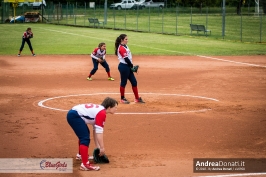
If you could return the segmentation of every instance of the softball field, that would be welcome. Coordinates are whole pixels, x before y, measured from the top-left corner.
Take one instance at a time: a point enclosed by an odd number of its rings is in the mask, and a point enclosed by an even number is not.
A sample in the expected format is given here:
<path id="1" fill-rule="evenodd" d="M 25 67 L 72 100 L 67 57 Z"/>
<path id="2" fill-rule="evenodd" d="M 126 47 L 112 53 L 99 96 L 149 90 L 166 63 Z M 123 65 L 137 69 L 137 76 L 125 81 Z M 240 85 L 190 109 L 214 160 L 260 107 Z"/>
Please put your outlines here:
<path id="1" fill-rule="evenodd" d="M 105 125 L 104 137 L 106 152 L 110 160 L 109 164 L 100 165 L 101 171 L 79 171 L 80 161 L 74 160 L 74 172 L 70 174 L 1 174 L 0 176 L 40 177 L 45 176 L 68 176 L 83 177 L 87 176 L 116 177 L 137 177 L 144 176 L 149 177 L 162 176 L 179 177 L 202 176 L 255 176 L 264 177 L 266 173 L 253 174 L 207 173 L 193 173 L 193 158 L 265 158 L 266 150 L 266 63 L 265 56 L 151 56 L 134 56 L 134 64 L 140 65 L 139 72 L 136 76 L 140 95 L 146 102 L 146 104 L 133 104 L 125 105 L 119 104 L 117 114 L 108 116 Z M 111 69 L 111 74 L 115 81 L 108 81 L 104 68 L 100 66 L 92 81 L 87 81 L 86 78 L 92 68 L 92 63 L 89 55 L 40 55 L 35 57 L 29 55 L 15 56 L 0 56 L 0 117 L 1 121 L 0 138 L 0 158 L 74 158 L 78 150 L 77 139 L 66 120 L 66 111 L 76 104 L 93 102 L 100 103 L 107 96 L 120 99 L 119 91 L 120 77 L 117 67 L 118 63 L 116 56 L 107 55 L 107 60 Z M 126 98 L 130 101 L 135 100 L 129 82 L 126 88 Z M 94 148 L 93 141 L 89 150 L 91 155 Z"/>

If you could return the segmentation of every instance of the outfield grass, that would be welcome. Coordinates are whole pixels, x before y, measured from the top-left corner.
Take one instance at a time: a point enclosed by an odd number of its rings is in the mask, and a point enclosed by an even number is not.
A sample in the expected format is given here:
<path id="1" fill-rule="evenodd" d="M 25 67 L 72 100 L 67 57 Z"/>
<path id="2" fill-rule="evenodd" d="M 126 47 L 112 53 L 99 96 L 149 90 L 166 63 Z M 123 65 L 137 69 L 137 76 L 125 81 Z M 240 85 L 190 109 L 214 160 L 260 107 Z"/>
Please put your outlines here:
<path id="1" fill-rule="evenodd" d="M 22 24 L 0 24 L 0 34 L 1 42 L 0 55 L 16 55 L 20 47 L 22 34 L 26 29 L 27 27 L 31 27 L 35 37 L 31 40 L 34 50 L 37 55 L 48 54 L 90 54 L 93 49 L 101 42 L 106 42 L 107 46 L 107 54 L 114 54 L 114 44 L 116 37 L 125 32 L 129 38 L 129 45 L 131 50 L 134 55 L 205 55 L 209 56 L 228 55 L 266 55 L 266 44 L 250 43 L 245 43 L 223 40 L 219 40 L 212 38 L 201 36 L 203 37 L 191 36 L 187 35 L 181 36 L 168 35 L 148 33 L 142 33 L 123 30 L 101 29 L 68 26 L 48 24 L 28 23 Z M 27 44 L 25 44 L 24 54 L 30 54 Z"/>
<path id="2" fill-rule="evenodd" d="M 222 34 L 222 22 L 221 7 L 213 7 L 203 8 L 201 12 L 198 8 L 182 7 L 176 8 L 166 8 L 162 10 L 156 9 L 155 8 L 138 10 L 115 10 L 107 9 L 107 24 L 105 24 L 105 28 L 147 32 L 156 33 L 161 33 L 175 35 L 186 35 L 196 37 L 205 37 L 204 36 L 203 32 L 199 32 L 198 36 L 196 32 L 191 33 L 189 23 L 198 24 L 203 24 L 212 32 L 207 38 L 222 40 L 241 42 L 266 43 L 266 15 L 260 16 L 254 14 L 254 7 L 250 8 L 246 7 L 242 8 L 242 16 L 235 14 L 235 7 L 226 8 L 225 31 L 225 35 Z M 73 4 L 66 7 L 66 5 L 58 12 L 55 7 L 47 7 L 44 12 L 45 17 L 49 19 L 49 23 L 83 26 L 88 27 L 89 25 L 88 18 L 94 17 L 99 19 L 102 23 L 104 20 L 104 9 L 102 8 L 93 9 L 82 7 L 77 7 Z M 17 14 L 24 14 L 25 9 L 17 8 Z"/>

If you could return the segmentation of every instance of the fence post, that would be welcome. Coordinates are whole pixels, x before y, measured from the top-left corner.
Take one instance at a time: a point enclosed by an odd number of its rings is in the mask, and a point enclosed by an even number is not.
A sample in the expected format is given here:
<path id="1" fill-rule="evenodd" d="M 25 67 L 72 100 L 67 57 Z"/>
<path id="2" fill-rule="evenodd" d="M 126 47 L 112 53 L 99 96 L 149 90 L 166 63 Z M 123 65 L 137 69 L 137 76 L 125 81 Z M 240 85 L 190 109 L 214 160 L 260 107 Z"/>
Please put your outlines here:
<path id="1" fill-rule="evenodd" d="M 136 18 L 137 24 L 137 32 L 138 30 L 138 16 L 139 10 L 139 6 L 137 6 L 137 14 L 136 12 L 137 16 L 137 20 Z"/>
<path id="2" fill-rule="evenodd" d="M 260 16 L 260 44 L 262 41 L 262 19 L 263 13 L 259 14 Z"/>
<path id="3" fill-rule="evenodd" d="M 164 32 L 164 7 L 162 10 L 162 35 Z M 160 10 L 160 9 L 159 8 L 159 10 Z"/>
<path id="4" fill-rule="evenodd" d="M 149 33 L 150 31 L 150 6 L 149 8 L 149 19 L 148 23 Z"/>
<path id="5" fill-rule="evenodd" d="M 66 9 L 67 7 L 66 12 L 66 22 L 68 25 L 68 3 L 67 1 L 67 5 Z"/>
<path id="6" fill-rule="evenodd" d="M 115 8 L 113 8 L 113 12 L 114 20 L 114 30 L 115 28 Z"/>
<path id="7" fill-rule="evenodd" d="M 224 40 L 225 32 L 225 0 L 223 0 L 222 13 L 222 34 Z"/>
<path id="8" fill-rule="evenodd" d="M 243 7 L 240 7 L 240 29 L 241 27 L 240 32 L 240 40 L 242 43 L 242 9 L 241 8 Z"/>
<path id="9" fill-rule="evenodd" d="M 107 0 L 105 0 L 104 5 L 104 25 L 108 24 L 107 23 Z"/>
<path id="10" fill-rule="evenodd" d="M 126 29 L 126 7 L 124 11 L 125 11 L 124 19 L 125 21 L 124 25 L 125 23 L 124 29 Z"/>
<path id="11" fill-rule="evenodd" d="M 191 8 L 191 23 L 189 24 L 192 24 L 192 5 Z M 192 29 L 191 31 L 191 36 L 192 34 Z"/>
<path id="12" fill-rule="evenodd" d="M 178 6 L 176 6 L 176 36 L 178 32 Z"/>
<path id="13" fill-rule="evenodd" d="M 206 7 L 206 29 L 208 29 L 208 7 Z"/>
<path id="14" fill-rule="evenodd" d="M 85 4 L 84 11 L 84 25 L 85 27 L 85 23 L 86 13 L 86 2 L 83 3 L 85 3 L 84 6 Z"/>

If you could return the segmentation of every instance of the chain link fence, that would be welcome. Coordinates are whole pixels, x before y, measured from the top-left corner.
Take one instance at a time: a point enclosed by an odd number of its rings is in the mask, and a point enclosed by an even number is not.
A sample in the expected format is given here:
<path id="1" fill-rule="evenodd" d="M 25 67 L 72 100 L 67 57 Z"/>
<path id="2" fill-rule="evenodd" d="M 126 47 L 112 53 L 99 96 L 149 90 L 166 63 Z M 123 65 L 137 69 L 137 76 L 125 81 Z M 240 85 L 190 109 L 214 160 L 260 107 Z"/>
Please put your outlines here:
<path id="1" fill-rule="evenodd" d="M 120 10 L 107 8 L 106 10 L 103 6 L 96 6 L 92 7 L 90 3 L 73 3 L 55 4 L 51 3 L 42 9 L 34 9 L 31 7 L 26 7 L 24 6 L 16 8 L 16 16 L 23 15 L 27 12 L 40 12 L 40 22 L 45 23 L 79 26 L 97 28 L 117 29 L 144 32 L 177 35 L 185 35 L 237 41 L 246 42 L 251 42 L 266 43 L 266 21 L 265 14 L 255 12 L 255 7 L 243 6 L 240 14 L 236 14 L 236 7 L 225 7 L 225 21 L 223 21 L 223 12 L 222 7 L 186 7 L 178 5 L 174 7 L 160 8 L 124 9 Z M 0 10 L 1 14 L 1 22 L 4 23 L 13 16 L 14 12 L 12 6 L 8 3 L 3 3 Z M 206 29 L 211 30 L 211 34 L 205 35 L 204 32 L 191 31 L 190 24 L 197 24 L 204 25 Z M 99 20 L 100 24 L 89 23 L 89 18 L 96 18 Z"/>

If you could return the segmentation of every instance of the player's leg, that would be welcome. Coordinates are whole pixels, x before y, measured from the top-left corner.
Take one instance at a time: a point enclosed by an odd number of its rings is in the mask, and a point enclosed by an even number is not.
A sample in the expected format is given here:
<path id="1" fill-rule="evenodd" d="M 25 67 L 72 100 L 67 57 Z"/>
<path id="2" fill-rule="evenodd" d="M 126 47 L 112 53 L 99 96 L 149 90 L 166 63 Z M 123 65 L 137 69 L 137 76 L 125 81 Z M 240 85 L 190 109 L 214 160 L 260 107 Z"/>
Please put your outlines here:
<path id="1" fill-rule="evenodd" d="M 22 42 L 21 46 L 19 50 L 18 56 L 20 56 L 21 53 L 24 47 L 25 43 L 24 37 L 23 39 L 22 37 Z"/>
<path id="2" fill-rule="evenodd" d="M 33 56 L 35 56 L 31 43 L 29 39 L 25 41 L 27 42 L 27 43 L 31 52 Z"/>
<path id="3" fill-rule="evenodd" d="M 107 73 L 108 77 L 108 80 L 114 81 L 115 80 L 111 77 L 110 73 L 110 69 L 108 63 L 105 61 L 100 64 L 105 68 L 105 69 Z"/>
<path id="4" fill-rule="evenodd" d="M 118 68 L 120 75 L 120 80 L 121 78 L 120 85 L 120 91 L 121 99 L 121 103 L 125 104 L 129 104 L 130 103 L 125 97 L 125 89 L 127 82 L 128 77 L 130 72 L 130 68 L 127 65 L 127 64 L 120 63 L 118 66 Z"/>
<path id="5" fill-rule="evenodd" d="M 138 91 L 137 82 L 136 78 L 133 72 L 130 72 L 129 76 L 128 78 L 132 86 L 132 88 L 135 98 L 135 102 L 138 103 L 146 103 L 141 99 L 143 98 L 139 97 Z"/>
<path id="6" fill-rule="evenodd" d="M 93 68 L 87 78 L 87 80 L 92 80 L 91 76 L 92 78 L 92 75 L 94 75 L 98 69 L 98 64 L 100 63 L 96 62 L 98 61 L 92 58 L 93 66 Z"/>
<path id="7" fill-rule="evenodd" d="M 67 115 L 67 120 L 69 124 L 79 139 L 79 151 L 81 156 L 82 162 L 80 169 L 83 170 L 99 170 L 100 168 L 96 166 L 96 167 L 89 164 L 88 157 L 88 153 L 90 141 L 90 132 L 87 125 L 86 125 L 85 121 L 81 118 L 77 112 L 78 111 L 70 110 Z"/>

